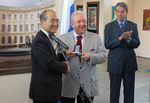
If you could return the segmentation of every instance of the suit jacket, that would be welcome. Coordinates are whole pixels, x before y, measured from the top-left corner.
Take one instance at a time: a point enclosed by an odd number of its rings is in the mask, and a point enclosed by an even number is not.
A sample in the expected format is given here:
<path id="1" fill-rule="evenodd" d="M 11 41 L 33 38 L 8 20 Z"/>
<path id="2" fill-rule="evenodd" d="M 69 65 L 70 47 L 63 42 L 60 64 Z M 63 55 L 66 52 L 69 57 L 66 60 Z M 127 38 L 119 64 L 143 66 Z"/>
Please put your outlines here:
<path id="1" fill-rule="evenodd" d="M 70 58 L 69 59 L 69 60 L 71 64 L 71 70 L 76 74 L 80 81 L 73 79 L 73 76 L 69 74 L 63 74 L 63 80 L 62 78 L 63 83 L 62 88 L 62 96 L 66 97 L 70 97 L 73 98 L 77 97 L 78 93 L 79 93 L 80 83 L 84 86 L 86 90 L 89 95 L 90 96 L 94 96 L 98 94 L 98 87 L 97 83 L 98 81 L 96 68 L 96 64 L 99 64 L 104 62 L 104 57 L 105 59 L 104 52 L 104 47 L 101 41 L 99 36 L 96 34 L 88 32 L 86 32 L 84 38 L 84 42 L 82 48 L 82 52 L 85 52 L 90 53 L 90 59 L 87 61 L 81 61 L 81 63 L 78 56 L 77 56 Z M 71 33 L 67 33 L 60 36 L 60 39 L 64 42 L 69 46 L 69 49 L 73 50 L 76 43 L 75 42 L 75 38 L 73 32 L 69 32 Z"/>
<path id="2" fill-rule="evenodd" d="M 32 74 L 30 86 L 30 90 L 29 94 L 30 98 L 32 98 L 36 100 L 45 101 L 58 100 L 58 96 L 59 98 L 61 96 L 62 80 L 62 73 L 66 73 L 67 71 L 67 65 L 63 63 L 58 62 L 52 43 L 51 43 L 49 38 L 41 31 L 39 31 L 34 39 L 32 43 L 31 53 L 32 65 Z"/>
<path id="3" fill-rule="evenodd" d="M 136 54 L 135 53 L 134 48 L 136 48 L 140 45 L 140 41 L 139 40 L 137 26 L 136 24 L 132 22 L 127 20 L 125 24 L 124 31 L 133 31 L 131 37 L 131 41 L 129 42 L 125 41 L 127 40 L 119 41 L 119 39 L 118 39 L 121 34 L 121 30 L 119 25 L 117 21 L 118 20 L 116 20 L 109 23 L 105 26 L 104 35 L 105 33 L 105 46 L 108 50 L 109 48 L 108 59 L 108 72 L 113 73 L 120 73 L 125 69 L 127 71 L 132 72 L 137 70 Z"/>

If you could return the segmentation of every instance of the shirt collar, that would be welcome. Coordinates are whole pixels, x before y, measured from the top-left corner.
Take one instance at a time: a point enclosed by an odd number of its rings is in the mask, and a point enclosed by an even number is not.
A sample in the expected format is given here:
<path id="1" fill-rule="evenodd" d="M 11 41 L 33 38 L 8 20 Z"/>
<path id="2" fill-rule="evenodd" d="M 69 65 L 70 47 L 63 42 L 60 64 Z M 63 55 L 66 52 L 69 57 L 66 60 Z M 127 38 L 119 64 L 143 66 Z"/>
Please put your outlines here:
<path id="1" fill-rule="evenodd" d="M 120 25 L 122 23 L 124 25 L 126 21 L 126 19 L 122 20 L 124 21 L 122 22 L 117 19 L 118 24 Z"/>
<path id="2" fill-rule="evenodd" d="M 74 37 L 76 38 L 78 38 L 76 37 L 80 35 L 76 35 L 78 34 L 73 30 Z M 82 35 L 82 38 L 84 38 L 84 32 Z"/>
<path id="3" fill-rule="evenodd" d="M 49 33 L 43 29 L 41 27 L 41 31 L 45 33 L 43 34 L 47 34 L 46 35 L 49 39 Z"/>

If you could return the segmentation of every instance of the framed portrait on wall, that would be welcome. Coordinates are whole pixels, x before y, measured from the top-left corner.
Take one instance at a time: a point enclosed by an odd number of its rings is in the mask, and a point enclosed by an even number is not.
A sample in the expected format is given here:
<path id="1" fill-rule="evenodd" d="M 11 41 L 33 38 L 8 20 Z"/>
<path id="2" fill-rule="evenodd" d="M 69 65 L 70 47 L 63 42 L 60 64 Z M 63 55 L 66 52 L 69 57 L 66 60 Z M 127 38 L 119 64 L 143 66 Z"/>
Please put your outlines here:
<path id="1" fill-rule="evenodd" d="M 76 10 L 83 11 L 83 5 L 76 5 Z"/>
<path id="2" fill-rule="evenodd" d="M 150 9 L 144 9 L 143 12 L 143 30 L 150 30 Z"/>
<path id="3" fill-rule="evenodd" d="M 99 2 L 87 2 L 87 31 L 94 32 L 94 33 L 98 33 L 99 29 L 98 31 L 99 27 Z"/>

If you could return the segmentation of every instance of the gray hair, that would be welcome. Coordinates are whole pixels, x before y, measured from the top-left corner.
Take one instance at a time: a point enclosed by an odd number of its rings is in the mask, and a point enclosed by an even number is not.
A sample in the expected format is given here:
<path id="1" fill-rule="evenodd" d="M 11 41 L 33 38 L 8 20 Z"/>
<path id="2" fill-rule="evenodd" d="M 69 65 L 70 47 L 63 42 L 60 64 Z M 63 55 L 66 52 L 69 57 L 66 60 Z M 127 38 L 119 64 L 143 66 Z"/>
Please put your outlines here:
<path id="1" fill-rule="evenodd" d="M 118 2 L 115 7 L 115 11 L 118 6 L 123 7 L 128 13 L 128 7 L 126 3 L 122 2 Z"/>

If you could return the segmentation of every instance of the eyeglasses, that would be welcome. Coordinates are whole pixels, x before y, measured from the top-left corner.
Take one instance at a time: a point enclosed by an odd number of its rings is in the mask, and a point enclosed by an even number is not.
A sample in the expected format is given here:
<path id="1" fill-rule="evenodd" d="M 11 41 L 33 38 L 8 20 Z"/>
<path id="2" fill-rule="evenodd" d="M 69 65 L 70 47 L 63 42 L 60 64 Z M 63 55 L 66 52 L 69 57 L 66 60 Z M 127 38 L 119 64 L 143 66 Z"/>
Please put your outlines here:
<path id="1" fill-rule="evenodd" d="M 54 23 L 60 24 L 58 23 L 60 23 L 59 19 L 50 19 L 51 23 L 55 24 Z"/>

